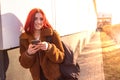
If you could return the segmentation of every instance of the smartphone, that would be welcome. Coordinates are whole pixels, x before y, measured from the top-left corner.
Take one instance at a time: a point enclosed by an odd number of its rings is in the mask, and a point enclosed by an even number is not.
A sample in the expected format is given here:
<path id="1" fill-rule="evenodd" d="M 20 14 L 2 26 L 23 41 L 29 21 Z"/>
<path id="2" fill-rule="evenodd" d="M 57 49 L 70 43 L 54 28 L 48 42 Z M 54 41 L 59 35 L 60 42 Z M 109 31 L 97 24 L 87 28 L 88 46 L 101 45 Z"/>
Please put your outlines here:
<path id="1" fill-rule="evenodd" d="M 39 40 L 32 40 L 31 43 L 33 44 L 37 44 L 41 41 Z"/>

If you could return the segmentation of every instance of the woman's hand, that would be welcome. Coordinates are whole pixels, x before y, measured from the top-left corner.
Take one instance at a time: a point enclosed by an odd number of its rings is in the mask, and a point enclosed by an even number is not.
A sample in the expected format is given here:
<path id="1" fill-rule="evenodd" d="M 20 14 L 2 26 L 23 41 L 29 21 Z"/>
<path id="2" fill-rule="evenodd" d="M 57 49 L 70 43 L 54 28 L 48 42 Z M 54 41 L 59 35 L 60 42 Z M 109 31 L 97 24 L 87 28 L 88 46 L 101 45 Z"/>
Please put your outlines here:
<path id="1" fill-rule="evenodd" d="M 30 55 L 35 54 L 39 49 L 40 51 L 40 45 L 34 44 L 30 44 L 27 51 L 28 55 Z"/>
<path id="2" fill-rule="evenodd" d="M 31 55 L 36 53 L 37 51 L 42 50 L 47 50 L 48 48 L 48 43 L 46 42 L 40 42 L 37 44 L 30 44 L 27 51 L 28 55 Z"/>
<path id="3" fill-rule="evenodd" d="M 48 48 L 48 43 L 46 42 L 40 42 L 39 45 L 40 45 L 40 49 L 43 50 L 47 50 Z"/>

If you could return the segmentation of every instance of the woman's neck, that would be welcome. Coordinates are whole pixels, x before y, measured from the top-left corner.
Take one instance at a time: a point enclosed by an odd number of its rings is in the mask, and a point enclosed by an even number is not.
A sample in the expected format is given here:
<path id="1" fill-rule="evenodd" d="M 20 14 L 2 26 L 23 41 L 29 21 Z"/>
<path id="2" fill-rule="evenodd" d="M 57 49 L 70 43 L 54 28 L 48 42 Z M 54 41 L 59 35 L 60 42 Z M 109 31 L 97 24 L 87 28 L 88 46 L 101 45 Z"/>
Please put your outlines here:
<path id="1" fill-rule="evenodd" d="M 40 37 L 40 30 L 35 30 L 34 35 L 34 37 L 37 41 Z"/>
<path id="2" fill-rule="evenodd" d="M 34 34 L 40 34 L 40 30 L 36 30 L 35 29 Z"/>

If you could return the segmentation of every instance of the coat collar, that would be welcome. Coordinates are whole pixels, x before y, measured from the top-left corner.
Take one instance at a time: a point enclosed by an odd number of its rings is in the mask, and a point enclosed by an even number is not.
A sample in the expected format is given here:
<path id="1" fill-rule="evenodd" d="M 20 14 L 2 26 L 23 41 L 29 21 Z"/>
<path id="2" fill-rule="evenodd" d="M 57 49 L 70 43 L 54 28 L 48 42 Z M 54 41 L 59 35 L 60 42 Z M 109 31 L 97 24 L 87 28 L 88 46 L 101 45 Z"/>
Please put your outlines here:
<path id="1" fill-rule="evenodd" d="M 40 32 L 42 33 L 40 33 L 42 37 L 43 36 L 44 37 L 53 35 L 53 29 L 51 28 L 43 28 L 43 30 L 42 28 Z"/>
<path id="2" fill-rule="evenodd" d="M 43 28 L 42 30 L 41 28 L 40 34 L 41 36 L 40 37 L 52 36 L 53 34 L 53 29 L 51 28 Z M 25 33 L 23 33 L 20 35 L 20 39 L 28 39 L 29 42 L 34 39 L 33 35 Z"/>

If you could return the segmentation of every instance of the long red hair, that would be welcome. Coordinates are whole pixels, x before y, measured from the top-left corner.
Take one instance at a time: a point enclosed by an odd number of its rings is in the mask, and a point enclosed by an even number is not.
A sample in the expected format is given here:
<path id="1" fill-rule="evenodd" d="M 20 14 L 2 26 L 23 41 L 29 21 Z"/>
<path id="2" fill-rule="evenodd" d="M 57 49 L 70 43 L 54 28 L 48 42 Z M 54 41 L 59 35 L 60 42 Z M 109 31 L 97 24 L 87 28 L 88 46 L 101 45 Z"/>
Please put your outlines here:
<path id="1" fill-rule="evenodd" d="M 25 32 L 28 33 L 34 33 L 34 26 L 35 14 L 39 12 L 40 13 L 42 14 L 43 18 L 43 28 L 52 28 L 52 27 L 49 23 L 44 13 L 41 9 L 37 8 L 35 8 L 31 10 L 28 15 L 26 21 L 24 28 Z"/>

